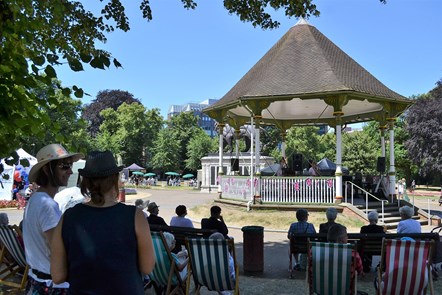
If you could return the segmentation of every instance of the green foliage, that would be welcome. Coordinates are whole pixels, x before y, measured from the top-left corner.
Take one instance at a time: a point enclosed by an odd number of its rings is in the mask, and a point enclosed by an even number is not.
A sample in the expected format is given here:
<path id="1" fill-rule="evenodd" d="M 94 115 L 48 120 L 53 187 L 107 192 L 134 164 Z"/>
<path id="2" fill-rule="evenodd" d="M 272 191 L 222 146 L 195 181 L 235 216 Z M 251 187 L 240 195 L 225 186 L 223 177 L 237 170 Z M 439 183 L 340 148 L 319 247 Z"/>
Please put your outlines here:
<path id="1" fill-rule="evenodd" d="M 163 121 L 157 108 L 148 112 L 143 105 L 136 103 L 128 104 L 124 103 L 119 106 L 117 110 L 110 108 L 103 110 L 100 114 L 103 118 L 103 122 L 100 127 L 100 131 L 96 139 L 96 147 L 102 149 L 107 149 L 111 151 L 115 154 L 119 154 L 126 165 L 130 165 L 134 162 L 145 166 L 146 162 L 146 151 L 152 148 L 153 142 L 157 135 L 158 130 L 160 130 Z"/>
<path id="2" fill-rule="evenodd" d="M 380 156 L 381 149 L 380 148 L 380 142 L 376 142 L 369 134 L 368 132 L 363 132 L 358 131 L 350 133 L 346 133 L 342 140 L 343 154 L 342 158 L 343 160 L 343 165 L 349 169 L 351 176 L 358 172 L 362 173 L 364 175 L 371 175 L 376 174 L 377 157 Z"/>
<path id="3" fill-rule="evenodd" d="M 192 112 L 183 112 L 175 116 L 173 116 L 170 121 L 168 127 L 171 131 L 172 135 L 170 139 L 171 141 L 175 141 L 179 144 L 178 161 L 178 166 L 180 170 L 184 170 L 185 166 L 185 162 L 186 156 L 188 152 L 188 145 L 190 141 L 197 133 L 201 129 L 198 125 L 198 116 L 196 118 Z"/>
<path id="4" fill-rule="evenodd" d="M 165 128 L 160 131 L 157 138 L 154 143 L 153 151 L 153 155 L 151 163 L 154 169 L 159 169 L 165 171 L 176 171 L 180 169 L 179 164 L 180 154 L 179 156 L 180 149 L 179 142 L 173 139 L 173 130 L 169 128 Z"/>
<path id="5" fill-rule="evenodd" d="M 213 153 L 217 151 L 218 147 L 218 142 L 216 137 L 212 139 L 209 135 L 208 135 L 201 129 L 196 129 L 196 133 L 190 140 L 187 149 L 187 158 L 185 161 L 186 165 L 185 168 L 191 171 L 196 171 L 202 167 L 201 162 L 201 158 L 205 156 L 209 153 Z"/>
<path id="6" fill-rule="evenodd" d="M 107 23 L 104 17 L 96 17 L 90 12 L 86 11 L 80 2 L 72 1 L 39 1 L 21 0 L 15 1 L 5 0 L 0 2 L 0 121 L 0 156 L 5 156 L 20 146 L 20 137 L 42 136 L 51 128 L 53 133 L 58 135 L 56 140 L 60 142 L 68 140 L 60 131 L 59 125 L 51 121 L 47 109 L 48 104 L 55 109 L 61 109 L 61 104 L 50 96 L 40 97 L 34 91 L 42 83 L 49 87 L 53 86 L 52 79 L 57 77 L 55 66 L 67 63 L 73 71 L 79 71 L 83 69 L 82 63 L 88 63 L 95 68 L 108 68 L 111 58 L 110 53 L 96 48 L 96 42 L 106 42 L 105 34 L 115 29 Z M 128 26 L 124 21 L 124 10 L 112 1 L 103 11 L 113 10 L 111 17 L 121 16 L 115 20 L 119 29 L 127 30 Z M 81 97 L 83 92 L 80 88 L 70 89 L 57 84 L 57 88 L 62 89 L 65 97 L 73 91 L 76 97 Z"/>
<path id="7" fill-rule="evenodd" d="M 334 158 L 330 157 L 334 154 L 329 153 L 330 151 L 334 151 L 330 137 L 328 134 L 324 135 L 318 135 L 319 128 L 317 127 L 307 126 L 309 127 L 293 127 L 289 129 L 287 133 L 286 144 L 286 155 L 288 159 L 294 154 L 302 154 L 303 158 L 304 166 L 306 167 L 309 160 L 319 161 L 326 156 L 332 160 Z"/>

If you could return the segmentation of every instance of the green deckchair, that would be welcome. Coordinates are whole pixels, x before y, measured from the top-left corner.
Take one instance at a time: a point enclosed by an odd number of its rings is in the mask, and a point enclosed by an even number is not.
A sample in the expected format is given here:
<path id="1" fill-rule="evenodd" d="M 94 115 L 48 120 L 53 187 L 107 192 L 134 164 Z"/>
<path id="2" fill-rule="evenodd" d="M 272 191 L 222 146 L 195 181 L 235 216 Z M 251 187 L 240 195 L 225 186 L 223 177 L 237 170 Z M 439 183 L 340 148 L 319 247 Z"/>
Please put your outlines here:
<path id="1" fill-rule="evenodd" d="M 182 280 L 176 264 L 167 245 L 167 243 L 162 233 L 163 232 L 151 232 L 152 240 L 156 257 L 156 261 L 155 266 L 152 272 L 149 276 L 154 284 L 155 289 L 165 289 L 165 295 L 174 294 L 179 294 L 185 292 L 185 284 Z"/>
<path id="2" fill-rule="evenodd" d="M 355 262 L 355 245 L 349 244 L 328 243 L 320 242 L 310 242 L 308 252 L 308 272 L 307 277 L 310 294 L 333 295 L 342 294 L 356 294 L 356 279 Z"/>
<path id="3" fill-rule="evenodd" d="M 233 290 L 235 294 L 239 294 L 239 269 L 236 262 L 234 243 L 233 239 L 224 240 L 218 239 L 186 239 L 186 243 L 189 255 L 189 263 L 190 267 L 187 282 L 186 294 L 189 294 L 190 284 L 190 277 L 193 276 L 195 287 L 195 294 L 199 294 L 201 286 L 205 286 L 211 291 L 222 291 Z M 229 260 L 233 260 L 233 269 L 230 269 L 229 264 Z M 234 269 L 235 277 L 230 275 Z"/>

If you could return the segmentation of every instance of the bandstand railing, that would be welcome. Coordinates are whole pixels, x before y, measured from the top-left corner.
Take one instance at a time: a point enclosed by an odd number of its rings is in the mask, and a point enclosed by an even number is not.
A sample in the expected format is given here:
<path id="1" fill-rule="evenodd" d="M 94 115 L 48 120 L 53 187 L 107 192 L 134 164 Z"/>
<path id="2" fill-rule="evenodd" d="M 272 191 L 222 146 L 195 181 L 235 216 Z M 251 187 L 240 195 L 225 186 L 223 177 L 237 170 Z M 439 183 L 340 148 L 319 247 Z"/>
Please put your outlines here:
<path id="1" fill-rule="evenodd" d="M 335 177 L 285 177 L 265 176 L 257 177 L 235 176 L 222 176 L 221 181 L 222 198 L 245 200 L 252 200 L 254 195 L 258 192 L 257 188 L 259 187 L 259 194 L 262 202 L 283 203 L 334 203 L 335 199 Z"/>

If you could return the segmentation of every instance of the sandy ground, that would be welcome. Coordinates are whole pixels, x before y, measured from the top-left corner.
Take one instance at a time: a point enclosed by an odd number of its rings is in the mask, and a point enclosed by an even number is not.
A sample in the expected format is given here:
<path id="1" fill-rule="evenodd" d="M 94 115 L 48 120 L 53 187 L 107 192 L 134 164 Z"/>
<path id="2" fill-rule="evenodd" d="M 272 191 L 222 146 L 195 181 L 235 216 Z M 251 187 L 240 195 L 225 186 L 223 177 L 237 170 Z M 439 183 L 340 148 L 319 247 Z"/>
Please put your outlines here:
<path id="1" fill-rule="evenodd" d="M 290 280 L 288 272 L 288 241 L 286 237 L 286 232 L 264 231 L 264 239 L 263 272 L 254 274 L 244 274 L 243 267 L 243 232 L 238 228 L 229 227 L 229 235 L 234 236 L 235 242 L 236 260 L 240 267 L 240 272 L 239 281 L 241 294 L 308 294 L 305 276 L 305 272 L 298 271 L 294 273 L 294 278 Z M 160 214 L 168 223 L 171 217 L 175 215 L 175 207 L 180 204 L 184 204 L 189 208 L 206 203 L 210 203 L 217 198 L 217 194 L 211 194 L 201 193 L 195 190 L 183 191 L 153 190 L 138 190 L 136 195 L 126 195 L 126 204 L 133 204 L 137 198 L 141 198 L 145 200 L 155 201 L 160 207 Z M 358 289 L 366 292 L 369 294 L 376 294 L 373 285 L 374 274 L 370 273 L 364 277 L 358 279 Z M 0 210 L 8 213 L 11 224 L 17 224 L 22 220 L 23 211 L 15 209 Z M 442 278 L 434 283 L 435 294 L 442 294 Z M 21 294 L 11 291 L 10 287 L 0 286 L 0 294 Z M 442 208 L 435 204 L 430 209 L 440 212 Z M 203 289 L 202 294 L 217 294 Z M 425 226 L 422 231 L 430 231 L 431 227 Z M 150 289 L 147 294 L 154 294 Z M 199 227 L 198 222 L 194 226 Z"/>

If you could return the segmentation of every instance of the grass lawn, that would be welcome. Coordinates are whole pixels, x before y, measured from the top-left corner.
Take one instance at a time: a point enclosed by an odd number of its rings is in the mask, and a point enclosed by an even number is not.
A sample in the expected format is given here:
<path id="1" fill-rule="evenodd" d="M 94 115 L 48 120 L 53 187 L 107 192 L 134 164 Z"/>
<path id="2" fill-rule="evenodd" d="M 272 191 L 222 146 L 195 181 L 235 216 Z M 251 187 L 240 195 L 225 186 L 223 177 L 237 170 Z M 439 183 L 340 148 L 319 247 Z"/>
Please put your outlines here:
<path id="1" fill-rule="evenodd" d="M 222 215 L 226 224 L 229 226 L 235 226 L 239 227 L 252 225 L 261 226 L 268 229 L 274 229 L 288 231 L 290 224 L 297 221 L 294 211 L 259 210 L 252 210 L 247 212 L 246 208 L 222 204 L 216 204 L 222 208 Z M 361 226 L 365 225 L 363 222 L 356 218 L 339 214 L 336 222 L 346 226 L 348 232 L 359 232 Z M 210 216 L 210 208 L 212 204 L 198 206 L 188 209 L 188 217 L 194 220 L 200 220 L 203 218 Z M 308 222 L 313 223 L 317 232 L 319 230 L 319 224 L 326 222 L 325 212 L 310 212 Z"/>

